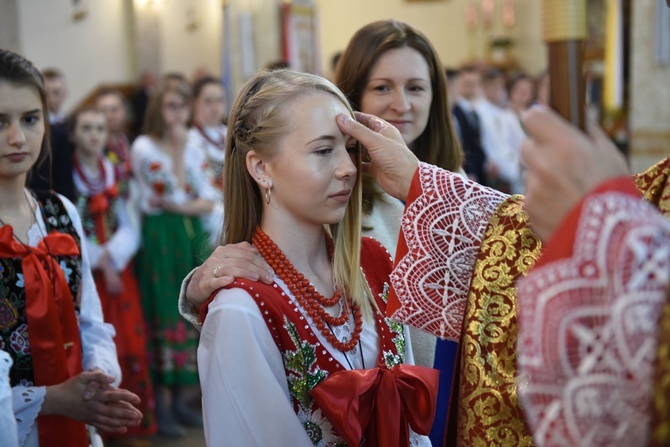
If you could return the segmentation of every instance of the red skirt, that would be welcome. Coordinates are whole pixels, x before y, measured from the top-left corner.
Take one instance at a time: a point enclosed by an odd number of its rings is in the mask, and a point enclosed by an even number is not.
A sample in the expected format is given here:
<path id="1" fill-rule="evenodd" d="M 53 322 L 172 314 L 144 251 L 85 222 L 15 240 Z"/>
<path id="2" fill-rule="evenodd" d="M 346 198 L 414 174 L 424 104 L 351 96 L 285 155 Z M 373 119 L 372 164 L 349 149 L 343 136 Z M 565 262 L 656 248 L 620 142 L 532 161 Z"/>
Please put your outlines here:
<path id="1" fill-rule="evenodd" d="M 126 389 L 138 395 L 141 399 L 141 403 L 136 406 L 144 416 L 141 424 L 136 427 L 128 427 L 127 432 L 120 436 L 148 436 L 158 431 L 154 415 L 155 405 L 153 391 L 147 359 L 145 323 L 142 310 L 138 284 L 132 272 L 132 265 L 128 265 L 121 275 L 123 286 L 123 292 L 118 295 L 108 295 L 102 274 L 98 272 L 94 275 L 96 285 L 100 298 L 105 322 L 112 324 L 116 331 L 115 343 L 117 350 L 118 359 L 123 375 L 120 388 Z M 116 433 L 111 436 L 115 437 L 120 435 Z"/>

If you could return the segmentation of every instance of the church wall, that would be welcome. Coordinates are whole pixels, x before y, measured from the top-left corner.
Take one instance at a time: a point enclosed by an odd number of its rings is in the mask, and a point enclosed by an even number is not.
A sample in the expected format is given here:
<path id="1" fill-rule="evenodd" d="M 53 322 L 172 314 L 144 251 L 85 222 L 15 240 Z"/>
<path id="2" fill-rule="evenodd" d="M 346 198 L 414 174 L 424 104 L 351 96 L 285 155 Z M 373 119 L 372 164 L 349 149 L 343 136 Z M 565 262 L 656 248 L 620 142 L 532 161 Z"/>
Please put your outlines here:
<path id="1" fill-rule="evenodd" d="M 201 65 L 216 75 L 221 72 L 222 0 L 91 0 L 79 2 L 87 6 L 88 14 L 83 20 L 73 21 L 73 2 L 62 0 L 22 0 L 17 2 L 18 31 L 11 34 L 13 45 L 40 67 L 53 66 L 61 68 L 67 76 L 70 92 L 65 108 L 70 109 L 100 82 L 133 82 L 144 68 L 158 68 L 160 72 L 179 71 L 189 75 Z M 374 20 L 393 18 L 409 22 L 428 36 L 445 64 L 453 66 L 485 56 L 488 37 L 504 33 L 498 9 L 492 30 L 467 31 L 465 23 L 465 0 L 315 0 L 320 18 L 320 49 L 324 74 L 330 74 L 329 59 L 334 52 L 343 48 L 353 33 L 360 27 Z M 230 0 L 234 13 L 231 30 L 234 40 L 239 38 L 237 15 L 241 11 L 252 17 L 255 48 L 254 65 L 259 68 L 269 61 L 279 58 L 279 0 Z M 540 0 L 515 0 L 518 26 L 506 32 L 516 41 L 515 55 L 522 67 L 534 75 L 546 66 L 546 58 L 540 35 Z M 145 7 L 155 8 L 160 24 L 140 15 Z M 241 73 L 233 73 L 234 85 L 238 86 L 244 77 Z M 239 47 L 233 57 L 234 63 L 240 63 Z M 137 23 L 151 26 L 135 29 Z M 5 44 L 11 39 L 2 37 Z"/>
<path id="2" fill-rule="evenodd" d="M 655 34 L 655 0 L 635 0 L 633 7 L 633 18 L 631 66 L 631 118 L 630 122 L 631 132 L 631 167 L 634 173 L 645 169 L 664 157 L 670 156 L 670 65 L 663 66 L 655 62 L 653 53 Z"/>
<path id="3" fill-rule="evenodd" d="M 61 69 L 67 79 L 69 94 L 64 106 L 65 110 L 70 109 L 102 81 L 119 82 L 127 82 L 131 76 L 131 64 L 126 36 L 129 32 L 128 25 L 124 20 L 124 1 L 88 1 L 87 16 L 78 22 L 73 19 L 74 10 L 70 1 L 19 0 L 17 14 L 20 37 L 18 50 L 33 62 L 38 68 L 55 67 Z"/>
<path id="4" fill-rule="evenodd" d="M 541 0 L 515 0 L 517 25 L 513 28 L 505 29 L 502 24 L 499 6 L 502 2 L 496 1 L 495 17 L 492 28 L 485 30 L 481 24 L 471 31 L 467 29 L 465 15 L 467 0 L 431 0 L 419 1 L 397 0 L 315 0 L 318 6 L 321 19 L 321 45 L 323 60 L 324 73 L 330 73 L 330 58 L 336 51 L 344 49 L 348 41 L 357 29 L 373 21 L 387 19 L 397 19 L 408 23 L 422 31 L 433 44 L 443 63 L 449 66 L 457 66 L 475 59 L 486 59 L 488 42 L 491 37 L 507 35 L 515 41 L 514 55 L 521 68 L 534 75 L 546 68 L 546 53 L 541 34 Z"/>
<path id="5" fill-rule="evenodd" d="M 170 71 L 181 72 L 190 77 L 194 70 L 203 67 L 216 76 L 220 74 L 222 19 L 222 13 L 221 0 L 164 0 L 160 7 L 162 13 L 161 20 L 160 38 L 161 66 L 163 72 Z"/>

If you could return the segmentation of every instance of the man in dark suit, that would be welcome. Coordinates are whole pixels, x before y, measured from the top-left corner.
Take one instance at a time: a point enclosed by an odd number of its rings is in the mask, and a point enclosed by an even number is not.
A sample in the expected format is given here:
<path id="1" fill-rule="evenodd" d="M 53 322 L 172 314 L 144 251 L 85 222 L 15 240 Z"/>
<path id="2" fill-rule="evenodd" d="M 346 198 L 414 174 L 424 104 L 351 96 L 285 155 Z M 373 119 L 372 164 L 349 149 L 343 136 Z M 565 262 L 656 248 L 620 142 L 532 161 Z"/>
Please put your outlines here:
<path id="1" fill-rule="evenodd" d="M 67 94 L 65 79 L 62 73 L 55 69 L 47 69 L 42 72 L 49 111 L 50 154 L 41 153 L 38 163 L 33 167 L 29 177 L 28 186 L 34 190 L 54 190 L 71 200 L 75 200 L 75 190 L 73 180 L 72 148 L 69 138 L 66 119 L 61 107 Z"/>
<path id="2" fill-rule="evenodd" d="M 483 150 L 480 119 L 476 112 L 473 104 L 479 94 L 480 84 L 480 75 L 476 68 L 471 66 L 466 66 L 460 70 L 457 82 L 458 97 L 452 111 L 458 127 L 465 156 L 464 170 L 471 179 L 487 186 L 488 181 L 485 170 L 486 162 L 486 156 Z"/>

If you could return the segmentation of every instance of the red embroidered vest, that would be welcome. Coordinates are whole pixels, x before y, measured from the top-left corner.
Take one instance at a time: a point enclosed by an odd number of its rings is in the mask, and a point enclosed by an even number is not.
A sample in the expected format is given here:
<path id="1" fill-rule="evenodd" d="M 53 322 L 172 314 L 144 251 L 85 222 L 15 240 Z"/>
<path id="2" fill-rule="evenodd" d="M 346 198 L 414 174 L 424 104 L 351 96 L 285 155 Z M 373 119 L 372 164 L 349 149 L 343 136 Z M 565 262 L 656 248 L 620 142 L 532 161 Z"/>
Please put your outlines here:
<path id="1" fill-rule="evenodd" d="M 306 322 L 307 315 L 276 283 L 272 285 L 238 280 L 229 287 L 242 288 L 248 292 L 256 302 L 274 339 L 277 346 L 282 354 L 289 390 L 295 411 L 314 445 L 335 446 L 347 446 L 346 442 L 335 433 L 330 423 L 322 414 L 320 409 L 310 394 L 311 390 L 333 373 L 347 369 L 343 365 L 333 358 L 326 347 L 322 346 L 313 329 Z M 384 315 L 376 314 L 374 319 L 380 338 L 380 352 L 376 366 L 389 369 L 405 361 L 405 340 L 403 326 L 385 318 L 386 301 L 389 288 L 389 276 L 392 269 L 392 261 L 389 254 L 378 241 L 370 238 L 363 238 L 361 252 L 361 266 L 379 309 Z"/>

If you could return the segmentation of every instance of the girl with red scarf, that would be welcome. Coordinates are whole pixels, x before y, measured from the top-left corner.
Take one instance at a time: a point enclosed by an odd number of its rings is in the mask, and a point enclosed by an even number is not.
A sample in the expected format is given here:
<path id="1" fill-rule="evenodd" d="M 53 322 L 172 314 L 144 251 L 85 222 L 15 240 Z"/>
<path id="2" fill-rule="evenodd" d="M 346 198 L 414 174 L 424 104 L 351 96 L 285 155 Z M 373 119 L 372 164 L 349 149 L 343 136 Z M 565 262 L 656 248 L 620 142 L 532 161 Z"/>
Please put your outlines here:
<path id="1" fill-rule="evenodd" d="M 103 322 L 100 304 L 91 273 L 80 220 L 73 204 L 62 196 L 52 192 L 32 192 L 25 187 L 28 173 L 37 162 L 40 153 L 48 154 L 47 111 L 42 77 L 32 64 L 17 54 L 0 49 L 0 349 L 9 354 L 13 362 L 9 375 L 20 446 L 77 446 L 100 445 L 100 439 L 86 424 L 105 430 L 122 432 L 139 422 L 141 414 L 132 406 L 140 401 L 134 393 L 116 388 L 121 377 L 113 339 L 114 329 Z"/>
<path id="2" fill-rule="evenodd" d="M 138 407 L 144 415 L 143 424 L 128 430 L 124 435 L 145 436 L 156 432 L 156 427 L 152 412 L 153 396 L 147 361 L 144 321 L 137 282 L 132 270 L 132 260 L 139 247 L 139 234 L 129 220 L 125 201 L 119 192 L 119 185 L 113 163 L 104 156 L 107 126 L 103 112 L 93 108 L 84 108 L 74 113 L 69 121 L 70 135 L 74 149 L 74 183 L 77 194 L 76 206 L 82 221 L 88 253 L 106 321 L 114 326 L 117 334 L 115 339 L 119 361 L 123 374 L 123 386 L 139 395 L 143 403 Z"/>

